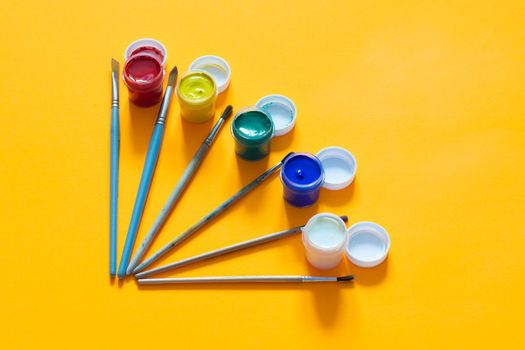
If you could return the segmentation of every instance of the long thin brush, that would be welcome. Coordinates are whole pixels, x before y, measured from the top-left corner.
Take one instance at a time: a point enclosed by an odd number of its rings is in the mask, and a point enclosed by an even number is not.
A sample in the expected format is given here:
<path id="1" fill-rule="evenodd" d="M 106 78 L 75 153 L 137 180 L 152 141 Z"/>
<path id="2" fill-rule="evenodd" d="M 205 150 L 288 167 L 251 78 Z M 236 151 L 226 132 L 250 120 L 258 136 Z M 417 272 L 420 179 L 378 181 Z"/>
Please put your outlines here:
<path id="1" fill-rule="evenodd" d="M 146 156 L 143 170 L 135 202 L 129 227 L 123 252 L 118 271 L 118 277 L 124 279 L 136 236 L 140 223 L 154 172 L 157 162 L 164 134 L 166 120 L 169 106 L 173 93 L 174 88 L 176 84 L 178 72 L 175 66 L 169 74 L 168 82 L 158 114 Z"/>
<path id="2" fill-rule="evenodd" d="M 332 277 L 308 276 L 229 276 L 207 277 L 174 278 L 164 278 L 138 279 L 137 281 L 139 285 L 170 284 L 221 283 L 296 283 L 319 282 L 348 282 L 354 279 L 353 275 L 346 275 L 348 276 Z"/>
<path id="3" fill-rule="evenodd" d="M 291 152 L 286 156 L 277 164 L 265 172 L 243 188 L 241 190 L 225 201 L 201 219 L 195 224 L 182 233 L 151 256 L 134 269 L 133 273 L 135 274 L 141 271 L 155 261 L 182 242 L 184 240 L 196 232 L 206 224 L 210 222 L 214 218 L 223 212 L 240 199 L 242 198 L 250 192 L 270 176 L 278 171 L 282 167 L 283 163 L 293 152 Z"/>
<path id="4" fill-rule="evenodd" d="M 305 225 L 266 235 L 215 250 L 191 257 L 153 269 L 141 272 L 136 275 L 136 278 L 140 279 L 162 272 L 182 267 L 191 264 L 238 251 L 287 237 L 300 232 Z M 347 216 L 341 216 L 341 219 L 345 222 L 349 221 Z"/>
<path id="5" fill-rule="evenodd" d="M 112 72 L 111 76 L 112 80 L 112 98 L 110 136 L 110 276 L 114 277 L 116 273 L 117 245 L 117 222 L 118 200 L 118 184 L 119 162 L 120 127 L 119 116 L 119 62 L 112 58 Z"/>
<path id="6" fill-rule="evenodd" d="M 175 205 L 199 167 L 210 148 L 215 138 L 228 118 L 232 113 L 232 106 L 227 106 L 223 113 L 201 145 L 187 166 L 181 177 L 161 211 L 132 259 L 127 269 L 127 274 L 131 274 L 133 270 L 137 265 L 166 221 L 170 213 L 174 209 Z"/>

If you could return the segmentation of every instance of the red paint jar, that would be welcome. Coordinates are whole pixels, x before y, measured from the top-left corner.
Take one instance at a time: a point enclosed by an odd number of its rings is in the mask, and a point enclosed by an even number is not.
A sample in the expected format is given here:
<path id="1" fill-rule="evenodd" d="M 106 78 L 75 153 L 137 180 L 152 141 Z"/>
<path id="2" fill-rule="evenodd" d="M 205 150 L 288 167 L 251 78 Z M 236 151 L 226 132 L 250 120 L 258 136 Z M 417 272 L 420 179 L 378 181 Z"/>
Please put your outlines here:
<path id="1" fill-rule="evenodd" d="M 136 54 L 146 52 L 155 55 L 165 70 L 166 66 L 166 62 L 168 54 L 166 49 L 164 45 L 159 41 L 154 39 L 148 38 L 143 38 L 135 41 L 130 44 L 126 49 L 124 53 L 125 62 L 132 56 Z"/>
<path id="2" fill-rule="evenodd" d="M 151 106 L 159 102 L 162 97 L 163 83 L 165 75 L 165 71 L 159 59 L 159 56 L 146 50 L 136 50 L 127 60 L 124 66 L 123 73 L 123 78 L 124 82 L 128 88 L 130 101 L 140 106 Z"/>

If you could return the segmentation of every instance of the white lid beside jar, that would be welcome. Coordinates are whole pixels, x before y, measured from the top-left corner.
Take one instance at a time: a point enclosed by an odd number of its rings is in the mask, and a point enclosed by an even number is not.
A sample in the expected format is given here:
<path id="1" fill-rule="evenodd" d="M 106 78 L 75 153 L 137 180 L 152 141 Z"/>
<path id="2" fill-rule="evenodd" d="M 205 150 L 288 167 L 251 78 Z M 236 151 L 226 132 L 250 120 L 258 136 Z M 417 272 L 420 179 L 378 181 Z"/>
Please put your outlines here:
<path id="1" fill-rule="evenodd" d="M 204 55 L 194 60 L 190 65 L 189 69 L 190 71 L 195 70 L 203 71 L 207 73 L 212 77 L 215 82 L 217 86 L 217 90 L 219 94 L 226 90 L 228 87 L 230 82 L 231 72 L 230 66 L 226 60 L 218 56 L 212 55 Z"/>
<path id="2" fill-rule="evenodd" d="M 276 94 L 272 94 L 263 97 L 257 101 L 256 106 L 270 115 L 274 124 L 274 136 L 281 136 L 290 132 L 294 127 L 296 120 L 297 109 L 292 100 L 283 95 Z"/>
<path id="3" fill-rule="evenodd" d="M 339 190 L 347 187 L 353 182 L 357 169 L 357 163 L 355 158 L 351 152 L 341 147 L 331 146 L 332 147 L 327 147 L 319 151 L 316 155 L 322 165 L 325 174 L 325 178 L 323 183 L 323 187 L 329 190 Z"/>
<path id="4" fill-rule="evenodd" d="M 382 263 L 387 257 L 390 247 L 390 239 L 386 230 L 381 226 L 373 222 L 364 221 L 353 224 L 348 230 L 348 238 L 345 250 L 347 258 L 354 264 L 358 266 L 367 268 L 376 266 Z"/>

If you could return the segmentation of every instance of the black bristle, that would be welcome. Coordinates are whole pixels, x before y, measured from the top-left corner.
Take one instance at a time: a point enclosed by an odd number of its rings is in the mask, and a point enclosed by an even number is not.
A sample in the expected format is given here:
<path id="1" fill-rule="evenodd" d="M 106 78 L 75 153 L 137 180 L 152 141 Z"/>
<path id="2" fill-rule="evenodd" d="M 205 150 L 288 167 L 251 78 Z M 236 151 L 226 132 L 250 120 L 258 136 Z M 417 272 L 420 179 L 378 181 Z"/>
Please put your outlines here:
<path id="1" fill-rule="evenodd" d="M 222 119 L 226 120 L 231 116 L 233 109 L 231 105 L 228 105 L 223 112 L 221 116 Z"/>
<path id="2" fill-rule="evenodd" d="M 348 221 L 348 216 L 346 215 L 340 216 L 340 217 L 346 224 Z"/>
<path id="3" fill-rule="evenodd" d="M 337 277 L 337 281 L 340 282 L 344 282 L 351 281 L 355 278 L 354 277 L 353 275 L 346 275 L 348 276 L 343 276 Z"/>
<path id="4" fill-rule="evenodd" d="M 291 152 L 289 153 L 283 158 L 281 162 L 283 162 L 288 158 L 296 152 Z"/>

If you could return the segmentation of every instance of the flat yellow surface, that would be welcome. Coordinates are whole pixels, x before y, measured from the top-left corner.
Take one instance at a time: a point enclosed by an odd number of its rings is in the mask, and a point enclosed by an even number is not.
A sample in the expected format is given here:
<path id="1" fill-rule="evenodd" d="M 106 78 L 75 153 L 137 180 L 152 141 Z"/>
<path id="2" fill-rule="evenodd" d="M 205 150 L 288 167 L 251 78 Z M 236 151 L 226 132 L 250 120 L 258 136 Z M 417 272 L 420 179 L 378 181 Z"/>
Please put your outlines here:
<path id="1" fill-rule="evenodd" d="M 525 3 L 521 1 L 259 1 L 30 1 L 4 1 L 0 6 L 0 99 L 0 200 L 0 347 L 4 349 L 218 349 L 445 349 L 518 348 L 523 346 L 525 210 Z M 123 51 L 130 42 L 143 36 L 160 39 L 169 50 L 168 66 L 185 71 L 194 57 L 214 53 L 228 59 L 233 71 L 231 87 L 219 103 L 219 111 L 230 103 L 236 108 L 251 105 L 268 93 L 280 93 L 293 98 L 299 111 L 294 133 L 275 140 L 268 160 L 250 163 L 236 158 L 228 124 L 152 248 L 156 250 L 291 150 L 316 152 L 329 144 L 345 147 L 355 154 L 359 167 L 354 186 L 339 192 L 322 191 L 318 206 L 298 210 L 284 204 L 279 178 L 271 179 L 161 262 L 173 261 L 222 246 L 305 223 L 314 213 L 325 211 L 349 215 L 351 223 L 368 219 L 384 225 L 392 237 L 389 259 L 378 268 L 365 270 L 344 262 L 334 271 L 316 271 L 306 263 L 299 236 L 177 271 L 168 276 L 287 274 L 356 275 L 353 285 L 230 285 L 138 288 L 132 279 L 119 285 L 108 278 L 110 66 L 112 56 L 123 62 Z M 182 122 L 176 101 L 171 107 L 163 148 L 137 240 L 143 238 L 188 162 L 213 123 L 199 125 Z M 121 144 L 119 222 L 119 259 L 157 107 L 142 109 L 129 105 L 126 87 L 121 83 Z"/>

